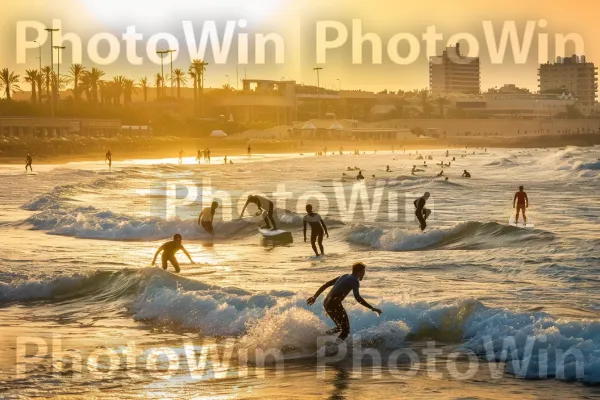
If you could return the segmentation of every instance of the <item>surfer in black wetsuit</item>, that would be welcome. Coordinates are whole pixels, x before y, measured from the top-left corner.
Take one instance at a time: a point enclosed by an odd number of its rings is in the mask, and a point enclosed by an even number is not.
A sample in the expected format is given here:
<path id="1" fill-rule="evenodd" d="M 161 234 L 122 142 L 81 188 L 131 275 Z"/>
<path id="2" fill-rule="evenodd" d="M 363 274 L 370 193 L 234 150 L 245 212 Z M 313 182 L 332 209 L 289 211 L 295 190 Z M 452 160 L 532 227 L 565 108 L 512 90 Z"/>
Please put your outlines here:
<path id="1" fill-rule="evenodd" d="M 109 166 L 110 169 L 112 165 L 112 154 L 110 150 L 108 150 L 105 156 L 105 162 L 108 162 Z"/>
<path id="2" fill-rule="evenodd" d="M 249 195 L 246 203 L 244 206 L 240 215 L 241 219 L 245 210 L 249 203 L 255 204 L 259 209 L 258 215 L 262 213 L 266 226 L 260 228 L 265 228 L 273 230 L 277 230 L 276 224 L 273 216 L 274 210 L 274 206 L 273 202 L 269 200 L 264 197 L 256 195 Z"/>
<path id="3" fill-rule="evenodd" d="M 462 175 L 462 177 L 469 178 L 471 178 L 471 174 L 466 170 L 465 169 Z"/>
<path id="4" fill-rule="evenodd" d="M 305 215 L 303 220 L 304 236 L 305 243 L 307 238 L 306 239 L 307 224 L 310 224 L 311 230 L 311 245 L 317 257 L 320 255 L 317 249 L 316 245 L 317 239 L 321 255 L 324 255 L 323 238 L 324 233 L 329 238 L 327 228 L 323 220 L 319 214 L 313 212 L 313 208 L 311 204 L 307 204 L 306 207 L 307 215 Z"/>
<path id="5" fill-rule="evenodd" d="M 26 172 L 28 167 L 29 168 L 31 173 L 32 171 L 32 158 L 30 154 L 27 154 L 26 159 L 26 163 L 25 168 Z"/>
<path id="6" fill-rule="evenodd" d="M 356 180 L 359 181 L 364 180 L 364 176 L 362 175 L 362 171 L 359 171 L 358 176 L 357 174 Z"/>
<path id="7" fill-rule="evenodd" d="M 333 287 L 324 300 L 324 308 L 327 314 L 335 323 L 336 327 L 328 331 L 327 334 L 340 333 L 338 338 L 339 342 L 345 340 L 348 336 L 350 332 L 350 325 L 348 317 L 342 303 L 346 296 L 352 291 L 357 302 L 380 315 L 382 312 L 380 309 L 373 307 L 361 297 L 359 292 L 360 282 L 364 277 L 366 266 L 362 263 L 357 263 L 352 266 L 352 274 L 345 274 L 323 284 L 317 291 L 314 296 L 307 299 L 307 304 L 310 306 L 314 304 L 316 300 L 323 291 L 332 285 Z"/>
<path id="8" fill-rule="evenodd" d="M 416 208 L 415 213 L 417 218 L 420 223 L 420 227 L 423 232 L 426 227 L 426 220 L 430 214 L 431 210 L 425 208 L 426 202 L 430 196 L 430 192 L 425 192 L 423 196 L 413 202 Z"/>
<path id="9" fill-rule="evenodd" d="M 180 267 L 178 261 L 175 256 L 175 253 L 180 250 L 187 256 L 192 264 L 195 264 L 187 250 L 183 247 L 182 242 L 182 236 L 179 234 L 175 234 L 172 241 L 166 243 L 159 247 L 154 256 L 152 263 L 153 267 L 155 265 L 158 254 L 162 253 L 162 267 L 165 271 L 167 268 L 167 263 L 170 261 L 178 274 L 180 271 Z"/>

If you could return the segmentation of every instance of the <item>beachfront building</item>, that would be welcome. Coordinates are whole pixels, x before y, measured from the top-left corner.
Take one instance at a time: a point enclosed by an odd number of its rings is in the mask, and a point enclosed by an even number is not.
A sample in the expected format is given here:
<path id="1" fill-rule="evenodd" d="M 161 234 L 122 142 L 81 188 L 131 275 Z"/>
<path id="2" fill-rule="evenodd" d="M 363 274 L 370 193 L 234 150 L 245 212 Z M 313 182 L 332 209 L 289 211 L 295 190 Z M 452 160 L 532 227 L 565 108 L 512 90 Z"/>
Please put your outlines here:
<path id="1" fill-rule="evenodd" d="M 50 138 L 65 137 L 72 135 L 91 137 L 113 137 L 121 134 L 121 121 L 109 119 L 85 119 L 51 118 L 7 117 L 0 117 L 0 137 L 7 139 L 14 138 L 18 139 L 27 138 Z"/>
<path id="2" fill-rule="evenodd" d="M 407 139 L 413 136 L 410 130 L 405 128 L 386 127 L 360 126 L 358 121 L 349 119 L 337 120 L 316 119 L 296 124 L 290 131 L 290 139 L 308 141 L 314 140 L 323 141 L 374 141 L 393 142 Z"/>
<path id="3" fill-rule="evenodd" d="M 593 106 L 596 102 L 597 91 L 598 87 L 597 70 L 593 62 L 587 62 L 585 56 L 575 56 L 563 58 L 558 57 L 556 63 L 550 63 L 542 64 L 538 71 L 540 93 L 544 94 L 551 93 L 566 93 L 571 94 L 577 98 L 577 103 L 584 106 Z"/>
<path id="4" fill-rule="evenodd" d="M 436 56 L 430 57 L 429 64 L 430 90 L 432 95 L 441 96 L 453 93 L 470 94 L 480 94 L 480 61 L 478 57 L 468 57 L 460 53 L 460 45 L 458 42 L 455 47 L 447 47 L 440 56 Z"/>

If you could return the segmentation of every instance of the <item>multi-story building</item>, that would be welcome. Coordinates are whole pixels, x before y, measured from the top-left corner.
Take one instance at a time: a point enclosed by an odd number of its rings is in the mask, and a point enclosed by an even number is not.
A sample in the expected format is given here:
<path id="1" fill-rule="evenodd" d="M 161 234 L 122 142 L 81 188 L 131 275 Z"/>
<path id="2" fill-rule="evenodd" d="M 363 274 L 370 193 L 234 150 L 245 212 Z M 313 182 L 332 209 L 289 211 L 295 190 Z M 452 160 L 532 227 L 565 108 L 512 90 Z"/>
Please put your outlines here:
<path id="1" fill-rule="evenodd" d="M 538 71 L 540 93 L 557 93 L 561 91 L 572 94 L 577 99 L 577 103 L 586 106 L 593 106 L 596 101 L 597 90 L 598 86 L 597 81 L 597 69 L 592 62 L 586 62 L 585 56 L 575 56 L 564 58 L 559 57 L 555 63 L 542 64 Z"/>
<path id="2" fill-rule="evenodd" d="M 429 63 L 430 85 L 430 90 L 433 95 L 442 95 L 454 93 L 467 94 L 480 94 L 480 61 L 478 57 L 469 57 L 465 56 L 460 53 L 460 46 L 458 42 L 455 47 L 447 47 L 443 52 L 441 56 L 430 57 Z"/>

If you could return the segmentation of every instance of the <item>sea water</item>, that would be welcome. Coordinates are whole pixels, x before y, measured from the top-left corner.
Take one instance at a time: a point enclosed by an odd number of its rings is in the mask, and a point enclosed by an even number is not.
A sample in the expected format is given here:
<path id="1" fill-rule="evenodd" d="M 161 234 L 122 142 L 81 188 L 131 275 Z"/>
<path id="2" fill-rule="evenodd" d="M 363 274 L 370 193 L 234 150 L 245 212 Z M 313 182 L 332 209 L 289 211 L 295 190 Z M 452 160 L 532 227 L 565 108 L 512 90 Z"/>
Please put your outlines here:
<path id="1" fill-rule="evenodd" d="M 85 162 L 34 166 L 37 176 L 24 173 L 21 166 L 0 166 L 0 234 L 3 248 L 0 257 L 0 398 L 26 397 L 293 398 L 379 398 L 400 395 L 413 398 L 535 398 L 599 396 L 594 384 L 600 383 L 600 201 L 600 147 L 598 148 L 453 150 L 447 159 L 444 150 L 419 152 L 434 155 L 426 169 L 413 151 L 319 156 L 291 154 L 230 157 L 234 164 L 197 164 L 195 160 L 131 160 L 114 163 L 110 171 L 104 163 Z M 356 303 L 351 293 L 345 301 L 352 330 L 343 353 L 325 360 L 318 353 L 332 324 L 321 307 L 324 295 L 310 308 L 305 301 L 325 282 L 346 272 L 359 260 L 368 265 L 360 295 L 384 312 L 379 316 Z M 263 222 L 251 204 L 242 219 L 238 218 L 248 194 L 262 194 L 274 200 L 279 228 L 293 232 L 293 244 L 264 240 L 255 229 Z M 196 265 L 177 254 L 183 270 L 179 276 L 150 265 L 156 248 L 179 232 Z M 326 256 L 315 257 L 309 243 L 303 242 L 302 219 L 305 203 L 312 203 L 327 225 L 331 236 L 324 240 Z M 524 184 L 530 203 L 527 213 L 536 226 L 525 229 L 511 225 L 513 195 Z M 412 203 L 426 191 L 432 193 L 427 207 L 433 210 L 425 232 L 420 232 Z M 198 213 L 214 199 L 220 203 L 215 216 L 214 238 L 197 227 Z M 442 169 L 434 164 L 454 158 L 444 173 L 450 181 L 435 177 Z M 365 181 L 356 182 L 354 167 L 362 169 Z M 414 164 L 426 171 L 413 175 L 409 172 Z M 465 168 L 473 175 L 469 180 L 460 177 Z M 389 164 L 394 173 L 381 171 Z"/>

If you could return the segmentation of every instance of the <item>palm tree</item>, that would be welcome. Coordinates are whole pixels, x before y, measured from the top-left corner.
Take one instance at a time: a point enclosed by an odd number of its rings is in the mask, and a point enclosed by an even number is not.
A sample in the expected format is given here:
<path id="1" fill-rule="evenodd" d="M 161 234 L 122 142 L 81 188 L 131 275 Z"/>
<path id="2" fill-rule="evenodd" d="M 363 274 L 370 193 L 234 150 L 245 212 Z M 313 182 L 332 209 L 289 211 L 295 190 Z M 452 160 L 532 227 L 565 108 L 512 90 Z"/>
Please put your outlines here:
<path id="1" fill-rule="evenodd" d="M 141 87 L 143 92 L 144 100 L 146 102 L 147 102 L 148 96 L 148 91 L 149 85 L 148 78 L 146 77 L 144 77 L 139 80 L 139 87 Z"/>
<path id="2" fill-rule="evenodd" d="M 39 71 L 38 72 L 36 82 L 38 89 L 38 101 L 41 105 L 42 101 L 42 89 L 44 78 L 43 72 Z"/>
<path id="3" fill-rule="evenodd" d="M 134 80 L 132 79 L 124 79 L 123 82 L 123 86 L 124 104 L 127 104 L 131 103 L 133 94 L 137 91 L 137 87 Z"/>
<path id="4" fill-rule="evenodd" d="M 226 91 L 232 91 L 234 90 L 232 86 L 228 84 L 224 84 L 223 86 L 222 84 L 222 88 Z"/>
<path id="5" fill-rule="evenodd" d="M 196 112 L 198 108 L 198 92 L 197 94 L 198 86 L 198 82 L 197 75 L 195 71 L 191 65 L 188 70 L 188 73 L 193 80 L 194 96 L 194 112 Z"/>
<path id="6" fill-rule="evenodd" d="M 16 75 L 7 68 L 5 68 L 0 71 L 0 86 L 4 87 L 5 94 L 7 99 L 11 101 L 11 95 L 17 91 L 21 91 L 20 87 L 18 86 L 19 80 L 20 75 Z"/>
<path id="7" fill-rule="evenodd" d="M 191 65 L 196 75 L 198 82 L 199 95 L 198 97 L 200 100 L 200 115 L 203 116 L 203 95 L 204 73 L 208 64 L 202 60 L 198 59 L 194 59 Z"/>
<path id="8" fill-rule="evenodd" d="M 177 98 L 179 99 L 181 98 L 180 91 L 182 84 L 184 87 L 187 83 L 187 79 L 185 76 L 185 72 L 182 70 L 178 68 L 173 71 L 173 77 L 175 81 L 177 88 Z"/>
<path id="9" fill-rule="evenodd" d="M 104 76 L 104 72 L 96 68 L 91 68 L 93 69 L 85 74 L 89 76 L 89 89 L 92 101 L 96 103 L 98 102 L 98 91 L 102 76 Z"/>
<path id="10" fill-rule="evenodd" d="M 120 105 L 120 99 L 124 92 L 125 82 L 126 78 L 122 76 L 114 76 L 112 83 L 111 81 L 111 86 L 113 98 L 113 104 Z"/>
<path id="11" fill-rule="evenodd" d="M 39 81 L 39 78 L 40 74 L 38 70 L 26 70 L 26 75 L 24 79 L 24 81 L 31 84 L 31 102 L 34 104 L 38 103 L 37 102 L 37 85 Z M 40 88 L 40 96 L 41 94 L 41 86 Z"/>
<path id="12" fill-rule="evenodd" d="M 80 64 L 72 64 L 69 70 L 67 81 L 73 85 L 73 93 L 75 100 L 79 100 L 81 96 L 81 89 L 80 85 L 82 77 L 85 73 L 85 67 Z"/>
<path id="13" fill-rule="evenodd" d="M 162 94 L 161 91 L 162 81 L 163 79 L 161 74 L 159 73 L 157 73 L 155 77 L 155 81 L 157 92 L 157 99 L 160 99 Z"/>
<path id="14" fill-rule="evenodd" d="M 47 66 L 42 68 L 42 73 L 44 77 L 44 81 L 46 90 L 46 96 L 49 100 L 50 96 L 50 88 L 51 80 L 52 68 L 49 66 Z M 40 92 L 40 96 L 41 98 L 41 94 Z"/>
<path id="15" fill-rule="evenodd" d="M 434 101 L 439 105 L 440 113 L 440 117 L 443 118 L 444 116 L 444 106 L 450 103 L 450 101 L 445 97 L 439 97 Z"/>

